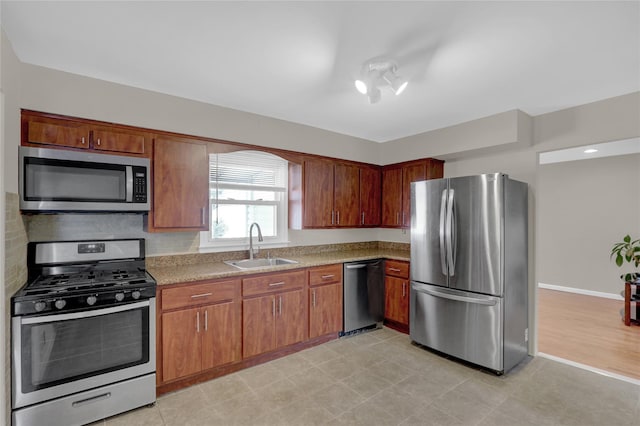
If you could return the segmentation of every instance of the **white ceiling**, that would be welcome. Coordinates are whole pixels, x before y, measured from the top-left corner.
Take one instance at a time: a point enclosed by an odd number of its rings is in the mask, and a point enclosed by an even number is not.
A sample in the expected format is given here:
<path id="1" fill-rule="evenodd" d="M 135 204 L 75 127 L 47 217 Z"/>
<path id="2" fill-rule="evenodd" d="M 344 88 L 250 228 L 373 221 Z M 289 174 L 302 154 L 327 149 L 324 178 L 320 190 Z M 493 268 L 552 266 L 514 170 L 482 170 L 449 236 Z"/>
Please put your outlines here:
<path id="1" fill-rule="evenodd" d="M 261 2 L 165 1 L 66 2 L 2 1 L 1 23 L 20 61 L 321 128 L 378 142 L 384 142 L 513 109 L 536 115 L 640 90 L 640 2 L 550 2 L 424 2 Z M 381 102 L 371 105 L 352 85 L 364 61 L 382 55 L 398 59 L 400 73 L 411 81 L 407 90 L 399 96 L 384 88 Z"/>

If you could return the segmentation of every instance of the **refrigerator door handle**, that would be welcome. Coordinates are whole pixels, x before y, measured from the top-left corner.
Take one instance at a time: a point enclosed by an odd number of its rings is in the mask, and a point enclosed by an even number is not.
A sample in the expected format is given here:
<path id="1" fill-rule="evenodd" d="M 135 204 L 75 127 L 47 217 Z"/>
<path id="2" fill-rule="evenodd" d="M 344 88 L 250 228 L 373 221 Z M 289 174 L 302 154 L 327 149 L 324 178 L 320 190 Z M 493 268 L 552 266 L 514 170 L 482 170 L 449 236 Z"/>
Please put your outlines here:
<path id="1" fill-rule="evenodd" d="M 412 285 L 412 289 L 418 292 L 424 293 L 432 296 L 446 299 L 489 306 L 495 306 L 497 302 L 495 298 L 489 299 L 481 298 L 477 298 L 466 296 L 442 292 L 413 283 Z"/>
<path id="2" fill-rule="evenodd" d="M 454 189 L 450 189 L 448 198 L 446 218 L 446 235 L 447 239 L 445 243 L 446 244 L 446 248 L 448 271 L 449 276 L 455 276 L 456 251 L 457 247 L 454 246 L 456 243 L 455 214 L 455 209 L 454 205 L 455 199 L 455 193 Z"/>
<path id="3" fill-rule="evenodd" d="M 447 196 L 448 189 L 447 191 L 446 189 L 442 191 L 441 199 L 440 212 L 440 219 L 439 236 L 441 269 L 443 275 L 447 275 L 446 250 L 445 244 L 446 240 L 446 210 L 448 197 Z"/>

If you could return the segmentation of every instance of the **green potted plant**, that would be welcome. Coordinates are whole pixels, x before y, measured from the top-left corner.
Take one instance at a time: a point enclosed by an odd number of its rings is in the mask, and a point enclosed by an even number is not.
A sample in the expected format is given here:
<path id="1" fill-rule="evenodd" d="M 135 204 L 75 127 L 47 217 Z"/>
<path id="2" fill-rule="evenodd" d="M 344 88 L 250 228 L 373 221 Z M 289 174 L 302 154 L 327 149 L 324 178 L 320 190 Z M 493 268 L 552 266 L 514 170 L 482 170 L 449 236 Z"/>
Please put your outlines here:
<path id="1" fill-rule="evenodd" d="M 622 267 L 624 262 L 632 263 L 637 269 L 640 265 L 640 239 L 632 240 L 630 236 L 626 235 L 621 242 L 615 243 L 611 251 L 610 259 L 615 258 L 615 262 L 618 267 Z M 630 272 L 620 276 L 621 279 L 626 282 L 633 282 L 640 281 L 640 272 Z"/>

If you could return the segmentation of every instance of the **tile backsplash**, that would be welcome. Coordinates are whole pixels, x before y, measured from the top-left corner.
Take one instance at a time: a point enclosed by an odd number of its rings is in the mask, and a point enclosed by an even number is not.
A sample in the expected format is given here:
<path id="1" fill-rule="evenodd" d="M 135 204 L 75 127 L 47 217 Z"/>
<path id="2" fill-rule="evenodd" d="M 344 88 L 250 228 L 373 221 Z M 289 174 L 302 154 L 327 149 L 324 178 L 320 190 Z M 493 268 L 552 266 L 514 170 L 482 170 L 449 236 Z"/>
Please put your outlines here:
<path id="1" fill-rule="evenodd" d="M 19 198 L 17 193 L 5 193 L 5 275 L 4 279 L 5 291 L 5 319 L 5 328 L 4 332 L 5 344 L 5 354 L 4 377 L 6 401 L 3 402 L 6 408 L 7 418 L 0 420 L 10 424 L 11 401 L 11 361 L 10 350 L 11 346 L 10 337 L 10 298 L 26 281 L 27 277 L 26 258 L 27 234 L 24 222 L 19 210 Z"/>
<path id="2" fill-rule="evenodd" d="M 30 241 L 80 240 L 87 239 L 142 238 L 146 238 L 146 255 L 150 256 L 163 254 L 184 253 L 198 252 L 199 236 L 198 232 L 148 233 L 143 230 L 143 215 L 137 214 L 39 214 L 35 215 L 25 216 Z"/>

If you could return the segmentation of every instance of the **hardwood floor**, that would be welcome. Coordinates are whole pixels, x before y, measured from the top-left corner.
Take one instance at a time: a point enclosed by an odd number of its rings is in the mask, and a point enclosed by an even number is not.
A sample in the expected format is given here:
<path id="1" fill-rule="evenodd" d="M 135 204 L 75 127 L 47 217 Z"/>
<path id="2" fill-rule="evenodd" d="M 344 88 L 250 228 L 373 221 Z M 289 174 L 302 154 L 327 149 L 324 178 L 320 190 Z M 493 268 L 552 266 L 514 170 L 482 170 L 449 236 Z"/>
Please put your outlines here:
<path id="1" fill-rule="evenodd" d="M 614 300 L 545 289 L 538 289 L 538 351 L 635 379 L 640 379 L 640 325 L 624 326 L 620 313 L 624 302 Z"/>

